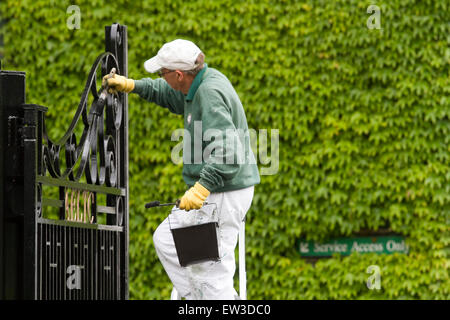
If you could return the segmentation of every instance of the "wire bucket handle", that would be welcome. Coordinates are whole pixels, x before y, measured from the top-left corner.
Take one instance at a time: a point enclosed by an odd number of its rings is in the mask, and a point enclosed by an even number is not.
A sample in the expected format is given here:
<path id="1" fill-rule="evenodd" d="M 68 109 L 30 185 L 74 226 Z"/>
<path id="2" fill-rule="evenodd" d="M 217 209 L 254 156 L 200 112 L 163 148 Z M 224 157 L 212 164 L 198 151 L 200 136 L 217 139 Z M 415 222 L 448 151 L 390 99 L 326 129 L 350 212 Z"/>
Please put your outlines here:
<path id="1" fill-rule="evenodd" d="M 212 211 L 211 218 L 217 217 L 216 221 L 207 221 L 210 222 L 215 222 L 219 225 L 219 217 L 217 213 L 217 204 L 213 202 L 209 203 L 210 202 L 204 202 L 203 206 L 199 209 L 195 209 L 193 213 L 186 211 L 186 216 L 187 215 L 197 215 L 197 219 L 201 212 L 203 212 L 207 213 L 201 209 L 205 208 L 205 207 L 213 205 L 215 207 Z M 172 209 L 168 216 L 169 227 L 171 231 L 172 230 L 172 226 L 170 220 L 170 215 L 178 211 L 184 211 L 186 210 L 182 209 L 176 208 L 178 209 Z M 196 220 L 196 224 L 200 224 L 205 222 L 204 221 L 198 220 Z M 192 220 L 195 220 L 196 217 L 194 216 Z"/>

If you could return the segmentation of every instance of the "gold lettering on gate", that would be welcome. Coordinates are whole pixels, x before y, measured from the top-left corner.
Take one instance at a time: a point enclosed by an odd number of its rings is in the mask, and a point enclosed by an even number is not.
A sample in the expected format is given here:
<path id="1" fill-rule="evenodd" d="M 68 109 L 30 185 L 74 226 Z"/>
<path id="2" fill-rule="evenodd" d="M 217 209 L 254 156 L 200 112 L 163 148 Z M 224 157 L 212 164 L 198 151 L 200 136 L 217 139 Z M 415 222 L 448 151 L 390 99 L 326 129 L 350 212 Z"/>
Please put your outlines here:
<path id="1" fill-rule="evenodd" d="M 94 195 L 92 192 L 88 191 L 75 190 L 71 189 L 66 189 L 65 194 L 65 219 L 68 221 L 91 223 L 91 225 L 94 221 L 94 217 L 91 213 L 91 205 L 94 204 Z M 80 212 L 80 201 L 82 201 L 82 212 Z"/>

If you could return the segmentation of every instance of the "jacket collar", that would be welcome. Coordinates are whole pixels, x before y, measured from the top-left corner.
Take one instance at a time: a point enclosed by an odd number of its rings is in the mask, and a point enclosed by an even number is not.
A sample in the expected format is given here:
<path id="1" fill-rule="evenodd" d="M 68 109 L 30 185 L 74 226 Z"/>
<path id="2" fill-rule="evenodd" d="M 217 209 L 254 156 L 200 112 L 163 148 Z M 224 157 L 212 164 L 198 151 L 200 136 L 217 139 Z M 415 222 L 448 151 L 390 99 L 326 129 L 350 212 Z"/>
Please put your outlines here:
<path id="1" fill-rule="evenodd" d="M 188 92 L 188 93 L 185 98 L 186 101 L 192 101 L 198 88 L 200 85 L 203 79 L 203 77 L 207 69 L 208 68 L 206 63 L 205 62 L 204 66 L 201 71 L 197 74 L 192 83 Z"/>

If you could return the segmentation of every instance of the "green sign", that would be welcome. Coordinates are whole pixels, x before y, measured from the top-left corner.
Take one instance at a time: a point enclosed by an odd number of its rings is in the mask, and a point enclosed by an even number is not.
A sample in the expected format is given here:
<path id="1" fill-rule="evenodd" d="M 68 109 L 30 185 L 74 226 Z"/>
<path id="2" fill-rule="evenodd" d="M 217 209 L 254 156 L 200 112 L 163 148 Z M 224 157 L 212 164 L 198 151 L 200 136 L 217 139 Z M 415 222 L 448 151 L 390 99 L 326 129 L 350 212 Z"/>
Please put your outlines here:
<path id="1" fill-rule="evenodd" d="M 312 241 L 304 241 L 300 240 L 298 243 L 298 249 L 302 257 L 331 257 L 333 253 L 338 253 L 342 255 L 349 255 L 353 252 L 366 253 L 390 254 L 395 253 L 408 253 L 408 248 L 405 241 L 405 238 L 401 236 L 375 236 L 373 237 L 364 237 L 344 238 L 340 238 L 321 243 Z"/>

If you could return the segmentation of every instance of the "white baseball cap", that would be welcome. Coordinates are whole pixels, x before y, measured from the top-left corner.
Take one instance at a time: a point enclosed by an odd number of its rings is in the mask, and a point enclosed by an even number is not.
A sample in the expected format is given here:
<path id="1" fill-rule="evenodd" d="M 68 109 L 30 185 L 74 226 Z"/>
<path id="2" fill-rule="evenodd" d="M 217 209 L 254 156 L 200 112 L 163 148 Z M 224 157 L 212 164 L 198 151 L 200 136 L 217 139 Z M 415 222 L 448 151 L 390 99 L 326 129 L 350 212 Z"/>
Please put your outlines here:
<path id="1" fill-rule="evenodd" d="M 181 39 L 177 39 L 163 45 L 156 55 L 144 63 L 145 70 L 150 73 L 154 73 L 163 68 L 171 70 L 178 70 L 187 71 L 195 69 L 197 66 L 195 62 L 201 51 L 193 42 Z"/>

